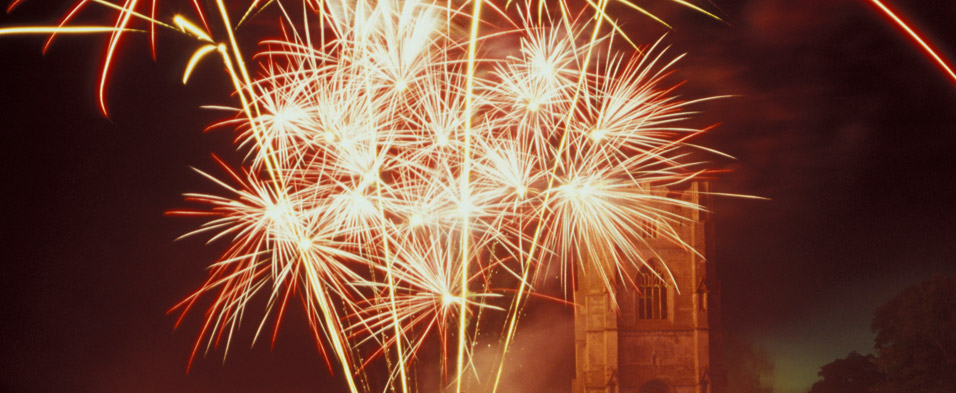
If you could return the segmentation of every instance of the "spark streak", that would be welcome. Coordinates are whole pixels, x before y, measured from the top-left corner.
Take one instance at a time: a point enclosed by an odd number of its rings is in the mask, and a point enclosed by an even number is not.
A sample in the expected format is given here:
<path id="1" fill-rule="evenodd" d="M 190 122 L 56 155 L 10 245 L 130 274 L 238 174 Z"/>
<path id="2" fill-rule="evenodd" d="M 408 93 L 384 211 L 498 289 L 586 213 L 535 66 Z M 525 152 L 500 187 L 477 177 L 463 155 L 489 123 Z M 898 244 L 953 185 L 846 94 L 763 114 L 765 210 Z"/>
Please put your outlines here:
<path id="1" fill-rule="evenodd" d="M 936 50 L 913 29 L 896 13 L 891 10 L 882 2 L 878 0 L 870 0 L 876 8 L 882 12 L 888 18 L 905 31 L 905 32 L 932 60 L 936 62 L 940 69 L 949 76 L 953 83 L 956 83 L 956 73 L 951 65 L 938 54 Z"/>
<path id="2" fill-rule="evenodd" d="M 470 36 L 468 44 L 464 115 L 465 124 L 464 129 L 463 162 L 461 187 L 460 194 L 465 201 L 470 200 L 471 194 L 469 187 L 471 164 L 471 135 L 473 116 L 473 97 L 477 43 L 479 38 L 479 26 L 481 19 L 482 0 L 474 0 L 474 6 L 471 18 Z M 469 257 L 468 250 L 469 222 L 469 211 L 465 208 L 462 215 L 462 229 L 460 238 L 461 260 L 462 265 L 460 277 L 460 299 L 468 299 L 468 265 Z M 461 309 L 459 313 L 459 323 L 456 383 L 456 392 L 460 392 L 462 382 L 467 340 L 466 333 L 467 321 L 466 303 L 461 301 Z"/>
<path id="3" fill-rule="evenodd" d="M 12 27 L 0 28 L 0 36 L 5 35 L 43 34 L 80 34 L 103 33 L 113 33 L 120 30 L 114 27 L 100 26 L 78 26 L 56 27 L 29 26 L 23 27 Z M 121 29 L 125 31 L 143 32 L 141 30 L 129 29 Z"/>

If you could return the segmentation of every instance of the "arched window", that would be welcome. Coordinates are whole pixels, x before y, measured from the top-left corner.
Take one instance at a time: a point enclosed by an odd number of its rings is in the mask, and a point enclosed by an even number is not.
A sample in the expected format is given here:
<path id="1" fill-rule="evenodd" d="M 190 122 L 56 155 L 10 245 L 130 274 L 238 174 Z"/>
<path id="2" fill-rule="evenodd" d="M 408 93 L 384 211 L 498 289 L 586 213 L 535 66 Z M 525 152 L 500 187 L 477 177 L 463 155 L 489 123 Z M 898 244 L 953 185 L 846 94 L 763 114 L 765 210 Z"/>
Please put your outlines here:
<path id="1" fill-rule="evenodd" d="M 645 383 L 639 388 L 638 393 L 670 393 L 670 389 L 668 385 L 664 382 L 658 379 L 654 379 Z"/>
<path id="2" fill-rule="evenodd" d="M 666 284 L 659 275 L 652 271 L 646 266 L 640 269 L 636 282 L 638 285 L 638 292 L 636 300 L 636 315 L 638 320 L 663 320 L 668 318 L 668 309 L 667 288 Z"/>
<path id="3" fill-rule="evenodd" d="M 699 280 L 697 289 L 696 294 L 697 295 L 696 300 L 699 311 L 703 312 L 707 312 L 708 304 L 708 295 L 709 291 L 706 285 L 706 276 L 701 276 L 700 280 Z"/>
<path id="4" fill-rule="evenodd" d="M 649 220 L 643 220 L 641 223 L 641 230 L 643 233 L 644 237 L 652 239 L 658 237 L 658 228 L 657 223 L 653 222 Z"/>

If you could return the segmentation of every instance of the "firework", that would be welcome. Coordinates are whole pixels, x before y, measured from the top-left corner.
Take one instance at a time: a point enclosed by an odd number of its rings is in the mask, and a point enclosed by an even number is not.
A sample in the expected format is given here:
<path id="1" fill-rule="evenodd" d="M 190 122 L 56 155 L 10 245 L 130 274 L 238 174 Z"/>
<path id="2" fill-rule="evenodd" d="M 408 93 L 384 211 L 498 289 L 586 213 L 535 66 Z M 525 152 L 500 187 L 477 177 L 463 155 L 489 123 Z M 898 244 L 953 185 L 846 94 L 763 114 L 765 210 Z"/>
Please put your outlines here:
<path id="1" fill-rule="evenodd" d="M 357 376 L 369 363 L 385 357 L 391 370 L 385 388 L 413 389 L 407 371 L 432 339 L 437 340 L 447 381 L 460 391 L 480 317 L 485 311 L 504 314 L 503 351 L 489 390 L 496 391 L 523 304 L 553 265 L 566 287 L 578 271 L 595 271 L 613 296 L 619 274 L 659 257 L 644 239 L 650 231 L 687 250 L 676 229 L 687 219 L 672 212 L 674 207 L 702 210 L 701 206 L 668 196 L 665 189 L 709 173 L 695 153 L 719 154 L 688 142 L 705 131 L 685 124 L 696 101 L 676 99 L 668 77 L 676 60 L 661 41 L 635 51 L 618 41 L 634 44 L 605 12 L 608 0 L 575 11 L 565 1 L 475 2 L 460 5 L 423 1 L 307 1 L 293 7 L 280 1 L 248 4 L 238 22 L 222 0 L 210 11 L 193 1 L 194 16 L 157 17 L 155 2 L 82 0 L 55 26 L 3 28 L 0 34 L 49 34 L 46 49 L 58 34 L 109 33 L 98 85 L 99 109 L 108 114 L 107 83 L 119 43 L 127 33 L 147 33 L 154 44 L 157 28 L 191 37 L 193 54 L 183 70 L 184 84 L 198 65 L 217 56 L 235 90 L 235 107 L 215 107 L 231 115 L 213 126 L 235 130 L 235 146 L 246 158 L 232 165 L 220 160 L 222 177 L 197 171 L 222 189 L 220 194 L 186 194 L 194 208 L 173 210 L 169 214 L 204 218 L 204 224 L 188 234 L 227 244 L 202 287 L 173 308 L 184 318 L 204 297 L 211 299 L 189 363 L 201 348 L 228 347 L 254 295 L 267 296 L 267 308 L 254 335 L 258 339 L 271 315 L 276 315 L 272 340 L 290 300 L 300 297 L 319 346 L 330 365 L 337 362 L 353 393 L 363 387 Z M 270 4 L 280 15 L 281 38 L 260 41 L 263 48 L 248 66 L 235 35 L 240 26 Z M 113 26 L 75 26 L 70 22 L 92 4 L 116 13 Z M 625 5 L 654 18 L 636 3 L 618 0 Z M 671 0 L 701 12 L 707 12 L 681 0 Z"/>

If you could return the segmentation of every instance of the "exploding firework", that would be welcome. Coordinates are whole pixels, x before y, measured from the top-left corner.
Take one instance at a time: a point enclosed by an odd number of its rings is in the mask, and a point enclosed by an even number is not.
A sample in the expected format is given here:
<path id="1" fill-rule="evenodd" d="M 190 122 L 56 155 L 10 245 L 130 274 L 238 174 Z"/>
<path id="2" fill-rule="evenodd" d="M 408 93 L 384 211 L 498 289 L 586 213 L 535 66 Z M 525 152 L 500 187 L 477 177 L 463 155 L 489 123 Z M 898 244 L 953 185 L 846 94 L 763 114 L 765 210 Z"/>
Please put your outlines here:
<path id="1" fill-rule="evenodd" d="M 292 8 L 280 1 L 248 4 L 238 22 L 222 0 L 210 11 L 193 1 L 194 17 L 175 15 L 166 23 L 156 13 L 156 2 L 82 0 L 54 27 L 0 28 L 0 34 L 49 33 L 48 46 L 58 34 L 110 34 L 98 83 L 100 109 L 108 114 L 107 83 L 119 43 L 128 33 L 146 32 L 154 42 L 158 28 L 189 36 L 195 49 L 183 72 L 184 84 L 198 65 L 217 55 L 235 90 L 235 107 L 218 107 L 232 115 L 215 126 L 235 130 L 235 146 L 246 158 L 232 165 L 220 159 L 222 176 L 198 172 L 222 189 L 219 194 L 186 194 L 193 208 L 169 211 L 173 215 L 202 217 L 206 222 L 189 234 L 228 244 L 203 285 L 174 308 L 184 317 L 205 298 L 211 299 L 190 360 L 202 349 L 229 345 L 255 295 L 268 298 L 255 337 L 265 332 L 269 315 L 276 315 L 273 339 L 290 300 L 301 299 L 320 350 L 340 366 L 353 393 L 369 387 L 358 378 L 369 363 L 385 358 L 391 374 L 384 388 L 414 390 L 408 372 L 431 340 L 436 340 L 448 381 L 459 391 L 482 314 L 503 314 L 502 355 L 488 390 L 496 390 L 522 306 L 549 269 L 560 271 L 559 282 L 568 287 L 579 271 L 596 272 L 612 295 L 621 271 L 639 267 L 657 256 L 645 239 L 650 231 L 692 252 L 677 233 L 686 219 L 672 208 L 703 209 L 696 204 L 667 196 L 666 189 L 709 174 L 697 156 L 717 153 L 690 142 L 706 130 L 686 125 L 691 106 L 702 100 L 679 100 L 668 78 L 677 59 L 661 42 L 638 48 L 606 14 L 607 0 L 576 11 L 564 1 L 442 3 L 423 1 L 307 1 Z M 280 15 L 281 38 L 260 41 L 263 48 L 248 66 L 234 32 L 270 4 Z M 116 12 L 113 26 L 71 25 L 76 16 L 93 4 Z M 617 1 L 655 18 L 636 3 Z M 707 13 L 683 0 L 671 1 Z"/>

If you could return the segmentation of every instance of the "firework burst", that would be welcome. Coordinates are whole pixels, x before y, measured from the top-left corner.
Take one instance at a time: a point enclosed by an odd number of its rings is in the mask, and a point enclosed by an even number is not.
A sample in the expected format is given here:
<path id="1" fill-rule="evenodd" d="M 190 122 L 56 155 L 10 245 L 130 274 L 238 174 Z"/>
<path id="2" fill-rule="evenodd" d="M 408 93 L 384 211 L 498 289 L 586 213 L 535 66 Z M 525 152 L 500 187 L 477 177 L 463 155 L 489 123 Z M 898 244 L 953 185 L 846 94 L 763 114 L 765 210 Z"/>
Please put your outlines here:
<path id="1" fill-rule="evenodd" d="M 163 23 L 155 2 L 82 0 L 55 26 L 3 28 L 0 34 L 49 34 L 47 47 L 59 33 L 110 34 L 99 79 L 99 108 L 107 114 L 107 83 L 119 43 L 129 33 L 146 32 L 154 46 L 158 28 L 190 37 L 193 54 L 182 72 L 185 84 L 196 67 L 217 56 L 234 88 L 235 107 L 215 107 L 232 115 L 212 127 L 235 130 L 235 146 L 246 159 L 231 165 L 219 159 L 224 177 L 198 172 L 221 188 L 221 194 L 186 194 L 195 208 L 174 210 L 169 214 L 204 218 L 204 224 L 188 235 L 228 244 L 203 285 L 174 308 L 184 317 L 206 297 L 212 299 L 192 354 L 221 345 L 228 348 L 254 295 L 263 293 L 269 301 L 254 336 L 259 338 L 270 315 L 277 315 L 272 340 L 290 300 L 301 298 L 321 351 L 343 371 L 352 393 L 363 387 L 356 377 L 372 362 L 385 357 L 391 376 L 382 388 L 414 389 L 407 371 L 436 338 L 446 377 L 460 392 L 480 316 L 487 311 L 504 315 L 503 353 L 488 390 L 495 392 L 522 306 L 553 265 L 565 287 L 582 271 L 596 272 L 613 296 L 620 273 L 659 258 L 645 238 L 650 233 L 693 252 L 677 233 L 685 219 L 674 208 L 698 210 L 703 207 L 668 195 L 667 188 L 707 175 L 699 153 L 720 154 L 690 142 L 706 130 L 687 125 L 691 107 L 701 100 L 679 100 L 669 77 L 676 60 L 661 41 L 639 49 L 607 13 L 608 0 L 575 11 L 566 1 L 475 2 L 458 4 L 415 0 L 268 2 L 251 1 L 234 24 L 235 12 L 218 0 L 211 11 L 192 1 L 193 16 L 175 15 Z M 260 41 L 263 48 L 247 66 L 235 32 L 268 6 L 278 13 L 281 38 Z M 115 13 L 112 26 L 77 26 L 71 22 L 93 4 Z M 638 4 L 617 0 L 626 6 L 657 19 Z M 670 0 L 705 13 L 689 2 Z"/>

